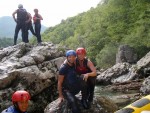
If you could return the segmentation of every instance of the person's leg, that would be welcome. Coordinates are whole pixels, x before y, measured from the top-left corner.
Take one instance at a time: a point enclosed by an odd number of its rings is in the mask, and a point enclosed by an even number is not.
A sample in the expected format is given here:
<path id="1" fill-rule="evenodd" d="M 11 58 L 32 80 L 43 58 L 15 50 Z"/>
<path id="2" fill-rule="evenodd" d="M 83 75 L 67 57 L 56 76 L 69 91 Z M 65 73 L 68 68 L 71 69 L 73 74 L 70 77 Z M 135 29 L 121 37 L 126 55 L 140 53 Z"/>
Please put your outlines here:
<path id="1" fill-rule="evenodd" d="M 29 28 L 30 32 L 31 30 L 32 35 L 36 36 L 35 32 L 33 28 L 32 23 L 30 23 Z"/>
<path id="2" fill-rule="evenodd" d="M 94 93 L 95 85 L 96 77 L 89 77 L 87 81 L 87 85 L 88 93 L 87 91 L 88 95 L 88 101 L 91 102 L 93 101 Z"/>
<path id="3" fill-rule="evenodd" d="M 73 113 L 81 113 L 81 111 L 77 103 L 77 99 L 76 99 L 75 95 L 74 95 L 68 91 L 66 90 L 62 92 L 64 93 L 63 94 L 64 96 L 67 100 L 71 108 Z"/>
<path id="4" fill-rule="evenodd" d="M 28 43 L 29 42 L 28 37 L 28 25 L 26 23 L 22 23 L 22 36 L 23 42 Z"/>
<path id="5" fill-rule="evenodd" d="M 81 99 L 82 104 L 85 109 L 89 109 L 88 100 L 87 102 L 88 97 L 87 90 L 87 83 L 83 80 L 83 76 L 81 76 L 79 77 L 80 81 L 79 79 L 80 84 L 79 82 L 80 86 L 78 87 L 80 87 L 82 96 L 82 101 Z"/>
<path id="6" fill-rule="evenodd" d="M 42 42 L 41 37 L 40 30 L 41 32 L 41 24 L 35 24 L 35 31 L 37 38 L 37 42 L 40 43 Z"/>
<path id="7" fill-rule="evenodd" d="M 14 40 L 14 45 L 18 44 L 17 43 L 17 40 L 19 31 L 21 28 L 20 24 L 17 24 L 15 29 Z"/>

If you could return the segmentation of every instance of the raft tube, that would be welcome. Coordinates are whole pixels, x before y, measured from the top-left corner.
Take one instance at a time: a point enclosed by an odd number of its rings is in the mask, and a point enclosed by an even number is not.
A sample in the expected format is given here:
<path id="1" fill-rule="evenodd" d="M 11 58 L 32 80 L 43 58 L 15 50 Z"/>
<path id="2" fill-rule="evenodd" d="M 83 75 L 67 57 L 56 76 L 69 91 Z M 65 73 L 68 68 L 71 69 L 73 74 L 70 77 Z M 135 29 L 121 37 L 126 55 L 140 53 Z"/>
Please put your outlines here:
<path id="1" fill-rule="evenodd" d="M 138 100 L 131 104 L 122 109 L 115 112 L 116 113 L 150 113 L 150 95 L 144 97 L 143 98 Z"/>

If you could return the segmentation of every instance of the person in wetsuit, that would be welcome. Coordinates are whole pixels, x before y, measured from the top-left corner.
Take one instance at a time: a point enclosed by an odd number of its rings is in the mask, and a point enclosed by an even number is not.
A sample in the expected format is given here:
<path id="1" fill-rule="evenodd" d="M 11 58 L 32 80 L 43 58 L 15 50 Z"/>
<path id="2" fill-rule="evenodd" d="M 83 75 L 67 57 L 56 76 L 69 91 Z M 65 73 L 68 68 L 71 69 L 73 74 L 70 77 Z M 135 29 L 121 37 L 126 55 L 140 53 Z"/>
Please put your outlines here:
<path id="1" fill-rule="evenodd" d="M 26 10 L 27 9 L 24 9 L 22 4 L 19 4 L 18 7 L 18 9 L 14 11 L 12 15 L 14 20 L 16 23 L 16 25 L 14 37 L 14 45 L 18 44 L 17 43 L 18 34 L 21 29 L 22 35 L 22 41 L 26 43 L 28 43 L 28 35 L 27 24 L 30 20 L 31 19 L 30 17 L 27 21 L 26 17 L 29 16 Z M 17 17 L 14 16 L 17 14 Z"/>
<path id="2" fill-rule="evenodd" d="M 28 106 L 28 102 L 30 99 L 30 95 L 27 91 L 19 90 L 20 91 L 16 91 L 12 96 L 12 99 L 13 105 L 2 111 L 2 113 L 27 113 Z"/>
<path id="3" fill-rule="evenodd" d="M 81 48 L 77 48 L 76 51 L 77 56 L 75 64 L 76 66 L 76 71 L 79 75 L 83 76 L 83 77 L 87 84 L 87 88 L 88 98 L 89 106 L 93 100 L 94 94 L 95 83 L 96 77 L 96 69 L 93 64 L 90 60 L 86 58 L 86 50 L 84 48 L 80 47 Z"/>
<path id="4" fill-rule="evenodd" d="M 43 20 L 42 16 L 38 13 L 38 9 L 34 9 L 34 12 L 35 14 L 33 18 L 34 24 L 35 33 L 36 35 L 38 44 L 40 45 L 42 41 L 41 38 L 41 33 L 40 35 L 41 29 L 41 20 Z"/>

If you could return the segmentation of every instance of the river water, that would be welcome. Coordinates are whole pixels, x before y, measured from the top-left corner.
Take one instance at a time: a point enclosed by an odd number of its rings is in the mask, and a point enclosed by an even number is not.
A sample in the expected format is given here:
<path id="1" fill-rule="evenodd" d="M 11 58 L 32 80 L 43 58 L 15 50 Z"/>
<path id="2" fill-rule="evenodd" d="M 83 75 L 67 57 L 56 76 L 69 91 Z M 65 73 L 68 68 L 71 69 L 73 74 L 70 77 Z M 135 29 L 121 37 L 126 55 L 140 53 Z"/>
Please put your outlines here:
<path id="1" fill-rule="evenodd" d="M 111 99 L 112 101 L 113 99 L 113 102 L 117 104 L 119 108 L 122 108 L 130 104 L 139 98 L 139 91 L 137 90 L 133 90 L 121 91 L 123 92 L 119 91 L 113 91 L 109 89 L 106 88 L 106 86 L 96 86 L 95 89 L 95 95 L 98 96 L 105 96 Z"/>

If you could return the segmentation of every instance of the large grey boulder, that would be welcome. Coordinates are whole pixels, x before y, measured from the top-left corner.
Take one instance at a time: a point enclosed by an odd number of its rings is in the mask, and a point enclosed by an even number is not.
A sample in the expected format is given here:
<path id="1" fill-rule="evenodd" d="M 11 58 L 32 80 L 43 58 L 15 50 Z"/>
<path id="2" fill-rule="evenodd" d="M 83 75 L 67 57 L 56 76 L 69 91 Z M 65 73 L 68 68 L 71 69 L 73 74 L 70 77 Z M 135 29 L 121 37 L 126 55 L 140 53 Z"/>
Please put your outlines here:
<path id="1" fill-rule="evenodd" d="M 129 81 L 134 80 L 140 79 L 146 77 L 150 75 L 150 52 L 148 53 L 135 64 L 133 64 L 133 65 L 126 62 L 122 63 L 118 63 L 113 66 L 114 67 L 109 68 L 103 72 L 98 75 L 97 78 L 97 83 L 102 84 L 107 84 L 118 83 L 118 82 L 120 83 Z"/>
<path id="2" fill-rule="evenodd" d="M 46 105 L 52 101 L 57 98 L 57 80 L 58 70 L 60 66 L 64 61 L 65 57 L 64 56 L 64 52 L 62 48 L 61 49 L 56 45 L 51 44 L 53 43 L 44 43 L 43 42 L 41 46 L 34 46 L 30 44 L 21 43 L 15 46 L 11 46 L 0 50 L 0 111 L 1 111 L 7 107 L 12 104 L 11 101 L 11 96 L 14 91 L 19 90 L 26 90 L 31 94 L 31 98 L 30 107 L 28 112 L 31 113 L 37 112 L 40 113 L 44 112 L 44 107 L 45 109 Z"/>
<path id="3" fill-rule="evenodd" d="M 97 77 L 97 82 L 98 84 L 102 84 L 106 85 L 118 82 L 122 82 L 127 81 L 130 77 L 127 76 L 128 72 L 129 72 L 129 68 L 132 66 L 128 63 L 119 63 L 110 68 L 105 71 L 99 75 Z"/>
<path id="4" fill-rule="evenodd" d="M 140 87 L 140 92 L 142 92 L 144 94 L 150 94 L 150 76 L 146 78 L 143 83 L 141 89 Z"/>
<path id="5" fill-rule="evenodd" d="M 133 64 L 131 63 L 136 63 L 137 61 L 137 55 L 134 51 L 133 48 L 132 48 L 127 45 L 120 45 L 118 51 L 118 53 L 116 55 L 116 64 L 119 63 L 127 62 Z"/>
<path id="6" fill-rule="evenodd" d="M 91 108 L 86 110 L 86 109 L 83 108 L 80 102 L 79 100 L 78 102 L 79 106 L 80 104 L 80 108 L 82 112 L 83 113 L 113 113 L 118 109 L 117 105 L 108 98 L 107 97 L 99 96 L 101 97 L 96 97 L 91 105 Z M 44 113 L 72 113 L 70 108 L 66 100 L 60 104 L 59 102 L 58 104 L 58 99 L 54 101 L 47 105 L 46 109 L 45 107 Z"/>

